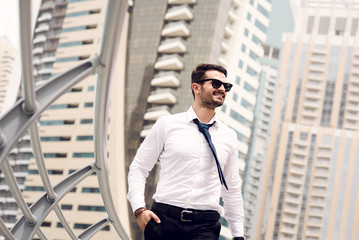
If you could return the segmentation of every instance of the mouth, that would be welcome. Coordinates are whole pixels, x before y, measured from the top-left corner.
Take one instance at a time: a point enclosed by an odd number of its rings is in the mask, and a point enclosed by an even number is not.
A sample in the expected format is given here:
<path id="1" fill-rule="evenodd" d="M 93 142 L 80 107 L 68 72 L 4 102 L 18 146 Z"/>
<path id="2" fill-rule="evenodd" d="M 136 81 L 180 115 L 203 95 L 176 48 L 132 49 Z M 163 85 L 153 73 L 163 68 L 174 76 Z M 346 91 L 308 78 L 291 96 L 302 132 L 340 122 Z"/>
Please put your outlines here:
<path id="1" fill-rule="evenodd" d="M 217 91 L 218 92 L 214 92 L 213 95 L 213 96 L 221 98 L 221 100 L 224 100 L 225 98 L 225 94 L 222 93 Z"/>

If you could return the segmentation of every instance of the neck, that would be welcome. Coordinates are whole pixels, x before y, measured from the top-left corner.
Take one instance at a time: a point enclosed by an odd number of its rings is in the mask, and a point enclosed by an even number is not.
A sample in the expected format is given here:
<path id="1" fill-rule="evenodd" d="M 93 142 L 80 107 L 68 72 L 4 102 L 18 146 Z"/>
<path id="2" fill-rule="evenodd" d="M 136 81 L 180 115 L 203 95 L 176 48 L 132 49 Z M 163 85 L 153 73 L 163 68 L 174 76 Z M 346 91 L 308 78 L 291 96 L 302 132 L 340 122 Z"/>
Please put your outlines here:
<path id="1" fill-rule="evenodd" d="M 215 110 L 213 109 L 206 108 L 201 106 L 197 104 L 194 104 L 193 107 L 193 109 L 198 117 L 200 122 L 203 123 L 207 123 L 212 119 L 215 114 Z"/>

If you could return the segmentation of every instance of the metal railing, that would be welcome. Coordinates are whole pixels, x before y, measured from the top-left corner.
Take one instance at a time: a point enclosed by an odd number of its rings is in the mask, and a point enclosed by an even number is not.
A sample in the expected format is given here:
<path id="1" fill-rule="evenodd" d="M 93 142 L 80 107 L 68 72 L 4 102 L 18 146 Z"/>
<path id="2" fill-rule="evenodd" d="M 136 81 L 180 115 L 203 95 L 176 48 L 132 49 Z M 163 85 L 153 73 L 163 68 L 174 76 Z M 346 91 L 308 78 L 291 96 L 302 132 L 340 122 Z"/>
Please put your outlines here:
<path id="1" fill-rule="evenodd" d="M 112 224 L 121 239 L 130 240 L 130 239 L 122 225 L 115 208 L 110 188 L 107 164 L 107 123 L 108 119 L 111 72 L 115 58 L 115 53 L 119 43 L 120 35 L 128 5 L 127 0 L 108 0 L 107 5 L 107 10 L 101 40 L 100 49 L 98 53 L 74 67 L 54 77 L 44 84 L 36 88 L 34 86 L 32 56 L 31 12 L 31 0 L 19 0 L 19 4 L 22 74 L 23 97 L 0 119 L 0 166 L 12 194 L 16 201 L 18 206 L 22 213 L 22 217 L 16 222 L 13 228 L 8 229 L 2 219 L 0 219 L 0 231 L 6 239 L 32 239 L 35 234 L 41 239 L 47 239 L 45 235 L 40 228 L 41 224 L 51 211 L 54 211 L 71 239 L 89 239 L 105 226 Z M 80 169 L 65 178 L 52 188 L 47 171 L 41 146 L 37 123 L 40 114 L 57 99 L 82 80 L 93 74 L 97 74 L 97 86 L 96 90 L 94 128 L 95 162 Z M 75 186 L 92 174 L 93 172 L 97 173 L 100 190 L 108 217 L 92 225 L 77 236 L 68 224 L 58 204 L 61 199 Z M 8 155 L 19 139 L 28 129 L 30 134 L 33 151 L 39 173 L 46 193 L 32 205 L 28 207 L 22 195 L 9 162 Z"/>

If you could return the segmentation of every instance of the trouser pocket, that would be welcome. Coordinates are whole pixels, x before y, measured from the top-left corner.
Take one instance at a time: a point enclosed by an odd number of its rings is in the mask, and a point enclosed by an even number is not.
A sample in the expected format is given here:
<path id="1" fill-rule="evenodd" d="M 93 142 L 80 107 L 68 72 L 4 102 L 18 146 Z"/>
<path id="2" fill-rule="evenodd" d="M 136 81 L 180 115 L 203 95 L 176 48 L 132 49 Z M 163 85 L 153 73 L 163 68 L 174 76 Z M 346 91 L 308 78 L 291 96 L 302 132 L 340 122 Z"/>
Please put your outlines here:
<path id="1" fill-rule="evenodd" d="M 145 228 L 144 233 L 145 240 L 160 240 L 161 238 L 161 224 L 158 224 L 152 217 L 151 219 L 148 223 Z"/>

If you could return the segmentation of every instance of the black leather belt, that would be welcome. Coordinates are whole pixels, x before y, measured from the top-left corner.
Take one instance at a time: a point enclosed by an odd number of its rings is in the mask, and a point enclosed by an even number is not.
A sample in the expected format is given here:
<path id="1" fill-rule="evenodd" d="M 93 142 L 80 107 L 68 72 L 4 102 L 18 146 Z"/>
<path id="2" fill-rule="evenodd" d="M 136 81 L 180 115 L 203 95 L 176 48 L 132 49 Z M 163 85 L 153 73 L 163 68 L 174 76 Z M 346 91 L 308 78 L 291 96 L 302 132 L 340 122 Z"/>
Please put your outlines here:
<path id="1" fill-rule="evenodd" d="M 167 216 L 178 221 L 191 223 L 200 223 L 217 221 L 220 219 L 220 215 L 217 211 L 211 210 L 203 210 L 187 209 L 174 206 L 166 204 L 154 202 L 152 206 L 152 209 L 166 215 Z"/>

